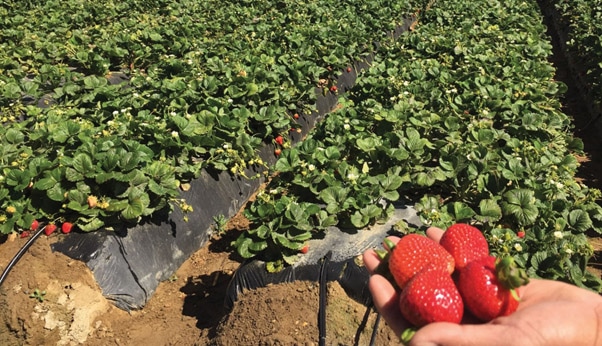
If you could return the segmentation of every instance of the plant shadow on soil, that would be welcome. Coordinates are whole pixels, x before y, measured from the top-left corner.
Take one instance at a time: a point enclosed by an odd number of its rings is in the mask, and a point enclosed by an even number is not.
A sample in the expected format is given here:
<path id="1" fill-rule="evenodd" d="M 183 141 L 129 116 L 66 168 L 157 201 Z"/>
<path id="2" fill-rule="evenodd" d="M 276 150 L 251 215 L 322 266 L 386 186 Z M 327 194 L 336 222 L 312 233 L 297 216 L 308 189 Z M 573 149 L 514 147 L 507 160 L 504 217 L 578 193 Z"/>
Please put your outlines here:
<path id="1" fill-rule="evenodd" d="M 232 271 L 216 270 L 214 272 L 197 276 L 191 276 L 186 279 L 186 284 L 179 290 L 187 296 L 185 296 L 182 310 L 182 315 L 193 317 L 197 320 L 196 326 L 200 329 L 206 329 L 208 338 L 214 338 L 216 335 L 216 327 L 229 313 L 225 307 L 224 303 L 227 295 L 227 288 L 233 276 Z M 229 259 L 236 262 L 241 263 L 243 259 L 234 252 L 230 244 L 238 237 L 238 232 L 234 231 L 230 231 L 217 238 L 212 239 L 208 245 L 208 250 L 213 253 L 217 253 L 228 254 Z"/>

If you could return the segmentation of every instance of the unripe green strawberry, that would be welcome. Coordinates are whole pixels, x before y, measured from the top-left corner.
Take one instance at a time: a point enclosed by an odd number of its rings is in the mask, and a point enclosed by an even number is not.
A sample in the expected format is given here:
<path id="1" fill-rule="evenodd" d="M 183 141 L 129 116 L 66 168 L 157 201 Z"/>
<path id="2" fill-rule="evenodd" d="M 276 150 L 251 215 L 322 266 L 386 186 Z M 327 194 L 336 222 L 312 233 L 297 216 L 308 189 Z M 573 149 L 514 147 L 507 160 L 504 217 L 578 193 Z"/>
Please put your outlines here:
<path id="1" fill-rule="evenodd" d="M 419 272 L 423 269 L 428 266 L 446 271 L 450 274 L 454 271 L 454 259 L 440 244 L 425 236 L 417 234 L 410 234 L 401 238 L 391 251 L 388 261 L 389 270 L 399 288 L 403 289 L 410 280 Z"/>
<path id="2" fill-rule="evenodd" d="M 421 327 L 427 324 L 435 322 L 443 322 L 460 323 L 462 319 L 464 310 L 464 304 L 456 286 L 449 272 L 439 268 L 427 267 L 414 276 L 402 291 L 400 295 L 399 303 L 401 312 L 405 319 L 416 327 Z"/>
<path id="3" fill-rule="evenodd" d="M 480 259 L 489 255 L 489 249 L 487 240 L 479 229 L 470 225 L 462 223 L 458 223 L 449 227 L 443 234 L 440 243 L 454 258 L 456 270 L 460 270 L 466 266 L 469 263 L 475 260 Z"/>
<path id="4" fill-rule="evenodd" d="M 516 267 L 511 256 L 500 260 L 491 255 L 478 260 L 472 261 L 460 271 L 457 285 L 466 307 L 475 317 L 485 322 L 490 321 L 497 317 L 506 316 L 514 312 L 517 308 L 519 303 L 519 299 L 517 290 L 519 286 L 526 284 L 528 280 L 524 271 Z"/>

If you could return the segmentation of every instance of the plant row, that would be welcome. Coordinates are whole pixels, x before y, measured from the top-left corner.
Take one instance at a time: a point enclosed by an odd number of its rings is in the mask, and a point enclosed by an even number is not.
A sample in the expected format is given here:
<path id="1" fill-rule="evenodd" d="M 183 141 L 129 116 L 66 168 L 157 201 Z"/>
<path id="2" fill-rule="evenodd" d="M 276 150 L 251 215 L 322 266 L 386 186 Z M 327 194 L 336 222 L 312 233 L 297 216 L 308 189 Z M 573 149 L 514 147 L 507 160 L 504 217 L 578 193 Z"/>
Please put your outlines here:
<path id="1" fill-rule="evenodd" d="M 564 43 L 569 55 L 575 60 L 574 63 L 578 64 L 579 76 L 584 81 L 588 98 L 599 112 L 602 108 L 602 1 L 598 0 L 578 0 L 574 1 L 558 0 L 547 0 L 542 1 L 544 5 L 553 7 L 558 15 L 559 21 L 558 25 L 564 29 L 564 33 L 567 39 Z"/>
<path id="2" fill-rule="evenodd" d="M 324 0 L 308 2 L 295 0 L 244 1 L 140 0 L 94 2 L 66 1 L 23 2 L 9 0 L 0 5 L 0 146 L 0 231 L 4 234 L 29 228 L 34 220 L 46 223 L 70 221 L 85 232 L 124 224 L 132 225 L 160 210 L 178 206 L 187 212 L 193 208 L 179 198 L 180 191 L 203 170 L 228 170 L 235 175 L 244 175 L 245 169 L 266 166 L 257 153 L 260 147 L 299 126 L 296 114 L 309 114 L 313 108 L 316 85 L 330 92 L 334 76 L 352 61 L 372 52 L 374 42 L 383 40 L 395 25 L 414 10 L 409 2 L 385 0 L 364 2 Z"/>
<path id="3" fill-rule="evenodd" d="M 271 271 L 295 262 L 307 239 L 320 238 L 333 224 L 343 228 L 360 229 L 389 218 L 396 202 L 414 204 L 424 224 L 445 228 L 455 222 L 475 222 L 486 234 L 492 254 L 509 254 L 533 276 L 563 280 L 600 291 L 600 279 L 585 269 L 593 251 L 584 232 L 602 232 L 602 208 L 596 203 L 601 193 L 574 180 L 578 164 L 574 154 L 583 151 L 583 142 L 572 136 L 570 119 L 561 110 L 560 97 L 567 87 L 554 79 L 555 70 L 548 61 L 552 48 L 535 1 L 452 0 L 438 3 L 421 15 L 415 31 L 401 37 L 397 42 L 380 47 L 373 64 L 360 78 L 351 92 L 340 99 L 341 108 L 329 115 L 301 145 L 285 150 L 274 166 L 280 173 L 245 211 L 253 227 L 234 242 L 243 257 L 258 257 L 266 260 Z M 398 228 L 405 232 L 420 232 L 400 223 Z"/>

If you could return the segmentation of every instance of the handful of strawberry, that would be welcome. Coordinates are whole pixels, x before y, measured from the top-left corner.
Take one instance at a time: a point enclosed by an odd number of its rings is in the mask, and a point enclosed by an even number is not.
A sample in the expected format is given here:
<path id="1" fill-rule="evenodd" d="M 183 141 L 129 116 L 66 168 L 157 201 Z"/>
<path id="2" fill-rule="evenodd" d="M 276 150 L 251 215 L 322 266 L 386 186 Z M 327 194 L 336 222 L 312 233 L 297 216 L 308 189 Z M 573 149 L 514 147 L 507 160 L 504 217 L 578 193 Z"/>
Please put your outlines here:
<path id="1" fill-rule="evenodd" d="M 524 270 L 518 268 L 511 256 L 500 259 L 490 255 L 487 241 L 480 230 L 470 225 L 459 223 L 453 225 L 446 230 L 439 243 L 423 235 L 413 234 L 402 237 L 396 245 L 386 238 L 387 251 L 379 252 L 382 260 L 377 272 L 386 276 L 400 292 L 399 299 L 400 310 L 405 319 L 418 328 L 433 322 L 444 322 L 461 323 L 466 312 L 485 323 L 497 317 L 509 315 L 517 309 L 519 300 L 517 289 L 528 282 L 528 278 Z"/>

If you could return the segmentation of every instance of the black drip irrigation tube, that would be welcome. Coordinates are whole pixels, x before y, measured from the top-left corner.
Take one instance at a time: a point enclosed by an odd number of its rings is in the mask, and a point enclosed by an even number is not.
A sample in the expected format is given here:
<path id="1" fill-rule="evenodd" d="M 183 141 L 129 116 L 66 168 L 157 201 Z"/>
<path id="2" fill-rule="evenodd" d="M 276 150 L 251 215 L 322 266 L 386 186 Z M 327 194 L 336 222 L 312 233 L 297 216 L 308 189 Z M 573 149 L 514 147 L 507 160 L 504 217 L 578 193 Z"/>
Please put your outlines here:
<path id="1" fill-rule="evenodd" d="M 320 268 L 319 283 L 319 309 L 318 316 L 319 338 L 319 346 L 326 346 L 326 319 L 327 297 L 327 269 L 332 253 L 329 251 L 322 261 Z"/>
<path id="2" fill-rule="evenodd" d="M 327 321 L 326 314 L 328 302 L 328 291 L 327 287 L 328 281 L 328 267 L 333 253 L 329 251 L 322 260 L 320 265 L 319 284 L 319 309 L 318 314 L 319 346 L 327 346 L 327 332 L 326 323 Z M 359 346 L 360 338 L 368 322 L 370 315 L 374 309 L 373 303 L 371 297 L 368 297 L 367 308 L 359 327 L 356 332 L 354 340 L 354 346 Z M 381 316 L 377 311 L 377 314 L 370 339 L 369 346 L 375 345 L 378 330 Z"/>
<path id="3" fill-rule="evenodd" d="M 0 276 L 0 287 L 1 287 L 6 278 L 15 265 L 16 265 L 21 258 L 33 244 L 37 240 L 44 230 L 46 226 L 44 226 L 34 233 L 28 240 L 20 249 L 17 253 L 7 265 Z"/>

